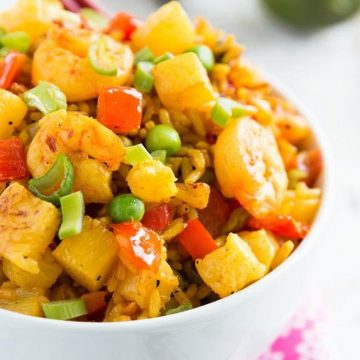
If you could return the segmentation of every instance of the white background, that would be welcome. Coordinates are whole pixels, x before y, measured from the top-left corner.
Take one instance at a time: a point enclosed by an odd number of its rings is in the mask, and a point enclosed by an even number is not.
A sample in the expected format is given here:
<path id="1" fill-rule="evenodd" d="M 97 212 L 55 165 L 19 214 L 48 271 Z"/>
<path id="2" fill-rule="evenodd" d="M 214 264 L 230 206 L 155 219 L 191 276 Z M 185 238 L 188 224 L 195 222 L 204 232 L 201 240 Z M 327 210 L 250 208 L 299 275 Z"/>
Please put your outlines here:
<path id="1" fill-rule="evenodd" d="M 182 2 L 192 17 L 199 15 L 205 16 L 218 26 L 236 34 L 239 40 L 247 45 L 247 56 L 254 62 L 274 75 L 291 88 L 316 115 L 317 119 L 327 136 L 333 156 L 334 177 L 336 193 L 330 221 L 323 234 L 323 250 L 319 259 L 318 273 L 313 276 L 321 275 L 319 285 L 323 293 L 324 305 L 329 311 L 332 331 L 339 351 L 339 358 L 348 360 L 360 359 L 359 345 L 360 333 L 360 240 L 359 232 L 360 216 L 360 40 L 360 16 L 344 23 L 313 34 L 304 34 L 298 33 L 280 24 L 264 11 L 257 0 L 183 0 Z M 120 10 L 128 10 L 142 17 L 162 3 L 160 0 L 106 0 L 101 2 L 111 9 Z M 14 1 L 12 0 L 0 0 L 0 8 Z"/>

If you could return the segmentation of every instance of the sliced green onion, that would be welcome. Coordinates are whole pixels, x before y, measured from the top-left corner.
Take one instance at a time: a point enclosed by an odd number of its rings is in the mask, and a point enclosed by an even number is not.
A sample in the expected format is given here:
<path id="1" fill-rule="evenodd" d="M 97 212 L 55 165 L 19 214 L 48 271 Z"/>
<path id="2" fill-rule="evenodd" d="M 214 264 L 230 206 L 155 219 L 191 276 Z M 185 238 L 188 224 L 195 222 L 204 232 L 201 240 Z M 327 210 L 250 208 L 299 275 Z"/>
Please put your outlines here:
<path id="1" fill-rule="evenodd" d="M 85 207 L 83 195 L 81 191 L 76 192 L 60 198 L 60 202 L 62 215 L 62 222 L 59 231 L 59 238 L 62 240 L 69 237 L 79 234 L 82 232 L 83 219 L 85 211 Z"/>
<path id="2" fill-rule="evenodd" d="M 102 75 L 109 76 L 116 76 L 118 72 L 119 58 L 116 52 L 113 47 L 114 43 L 110 37 L 102 36 L 89 47 L 88 56 L 89 61 L 93 69 L 98 73 Z"/>
<path id="3" fill-rule="evenodd" d="M 60 205 L 60 198 L 70 193 L 73 185 L 74 179 L 74 168 L 70 160 L 67 156 L 63 154 L 59 154 L 55 162 L 48 172 L 43 176 L 35 179 L 31 179 L 28 183 L 29 190 L 41 199 L 52 203 L 55 205 Z M 57 186 L 58 190 L 54 190 Z"/>
<path id="4" fill-rule="evenodd" d="M 164 314 L 169 315 L 170 315 L 186 311 L 192 309 L 193 307 L 191 303 L 185 303 L 183 304 L 182 304 L 176 308 L 170 309 Z"/>
<path id="5" fill-rule="evenodd" d="M 81 8 L 80 13 L 88 22 L 91 27 L 96 30 L 101 30 L 107 27 L 108 23 L 108 19 L 93 9 L 89 8 Z"/>
<path id="6" fill-rule="evenodd" d="M 214 106 L 212 110 L 211 117 L 213 121 L 217 124 L 221 126 L 225 126 L 228 121 L 233 117 L 236 118 L 244 115 L 245 113 L 243 105 L 238 102 L 231 99 L 225 98 L 219 98 Z"/>
<path id="7" fill-rule="evenodd" d="M 5 47 L 12 50 L 16 50 L 22 52 L 27 52 L 30 46 L 31 42 L 31 40 L 29 36 L 24 32 L 20 31 L 18 32 L 13 32 L 2 34 L 0 40 L 1 44 Z"/>
<path id="8" fill-rule="evenodd" d="M 85 304 L 84 300 L 80 299 L 70 299 L 68 300 L 54 301 L 52 302 L 44 303 L 41 305 L 46 318 L 52 319 L 63 320 L 67 320 L 79 317 L 87 314 L 86 304 Z"/>
<path id="9" fill-rule="evenodd" d="M 0 57 L 3 58 L 7 56 L 10 51 L 8 48 L 5 47 L 1 47 L 3 48 L 0 48 Z"/>
<path id="10" fill-rule="evenodd" d="M 295 189 L 298 183 L 307 179 L 307 174 L 306 172 L 299 169 L 291 169 L 288 171 L 288 175 L 289 183 L 288 185 L 289 189 Z"/>
<path id="11" fill-rule="evenodd" d="M 207 71 L 211 71 L 214 66 L 215 62 L 214 54 L 208 46 L 204 45 L 198 45 L 188 50 L 188 51 L 196 54 L 203 65 Z"/>
<path id="12" fill-rule="evenodd" d="M 24 95 L 24 100 L 28 105 L 36 108 L 44 114 L 46 115 L 61 109 L 67 109 L 67 100 L 65 94 L 56 86 L 48 82 L 40 81 L 38 85 L 32 89 L 25 92 Z"/>
<path id="13" fill-rule="evenodd" d="M 152 69 L 154 65 L 150 62 L 139 62 L 137 65 L 137 69 L 135 73 L 134 80 L 134 85 L 137 90 L 147 93 L 151 92 L 152 89 L 154 84 L 154 78 L 151 72 Z"/>
<path id="14" fill-rule="evenodd" d="M 131 146 L 126 148 L 126 155 L 124 161 L 126 163 L 134 166 L 138 163 L 143 162 L 147 160 L 151 160 L 152 158 L 148 151 L 146 149 L 142 144 L 136 144 L 138 145 Z"/>
<path id="15" fill-rule="evenodd" d="M 171 59 L 175 57 L 174 56 L 172 53 L 168 52 L 165 53 L 155 58 L 154 61 L 155 64 L 159 64 L 160 63 Z"/>
<path id="16" fill-rule="evenodd" d="M 147 47 L 145 47 L 137 52 L 134 60 L 135 64 L 137 64 L 140 62 L 146 61 L 149 62 L 153 62 L 155 58 L 155 57 L 151 50 Z"/>
<path id="17" fill-rule="evenodd" d="M 155 159 L 161 161 L 163 163 L 167 162 L 166 161 L 167 154 L 166 150 L 156 150 L 151 153 L 151 156 Z"/>

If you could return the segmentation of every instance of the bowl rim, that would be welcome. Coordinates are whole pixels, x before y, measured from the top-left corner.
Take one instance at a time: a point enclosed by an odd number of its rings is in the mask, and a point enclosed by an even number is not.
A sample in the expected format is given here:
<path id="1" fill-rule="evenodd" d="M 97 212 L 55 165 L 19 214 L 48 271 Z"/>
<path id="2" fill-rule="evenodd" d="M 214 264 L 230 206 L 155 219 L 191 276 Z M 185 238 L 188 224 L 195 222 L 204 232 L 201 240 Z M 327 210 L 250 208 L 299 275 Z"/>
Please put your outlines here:
<path id="1" fill-rule="evenodd" d="M 322 130 L 318 123 L 313 120 L 319 117 L 313 114 L 291 90 L 276 78 L 267 72 L 262 70 L 261 73 L 264 79 L 268 81 L 274 89 L 291 102 L 305 118 L 309 125 L 315 141 L 321 150 L 323 158 L 323 170 L 322 197 L 320 206 L 314 223 L 311 228 L 310 232 L 290 257 L 280 266 L 275 269 L 259 280 L 238 292 L 225 298 L 216 301 L 185 312 L 156 318 L 122 322 L 82 322 L 57 320 L 35 317 L 1 309 L 0 310 L 0 321 L 20 322 L 22 325 L 35 326 L 39 329 L 50 331 L 54 330 L 65 331 L 70 334 L 80 331 L 84 333 L 120 334 L 142 332 L 149 330 L 163 329 L 182 324 L 195 321 L 201 318 L 207 317 L 212 313 L 216 313 L 234 305 L 238 306 L 261 293 L 266 287 L 271 288 L 271 284 L 290 268 L 294 267 L 306 254 L 314 245 L 329 212 L 332 189 L 331 178 L 331 154 Z"/>

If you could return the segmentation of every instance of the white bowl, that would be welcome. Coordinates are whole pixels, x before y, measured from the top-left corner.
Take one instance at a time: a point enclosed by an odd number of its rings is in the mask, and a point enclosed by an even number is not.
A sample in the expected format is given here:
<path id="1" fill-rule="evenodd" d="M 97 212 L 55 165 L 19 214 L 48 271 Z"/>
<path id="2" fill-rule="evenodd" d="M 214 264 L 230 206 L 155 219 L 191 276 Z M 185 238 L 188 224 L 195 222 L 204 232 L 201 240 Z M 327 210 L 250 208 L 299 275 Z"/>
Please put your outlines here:
<path id="1" fill-rule="evenodd" d="M 0 340 L 1 358 L 15 360 L 19 359 L 58 360 L 92 360 L 107 359 L 145 360 L 149 359 L 164 360 L 213 360 L 229 359 L 236 349 L 237 360 L 255 360 L 257 355 L 262 352 L 292 314 L 300 302 L 312 276 L 312 268 L 314 264 L 315 246 L 321 238 L 321 229 L 329 204 L 329 167 L 328 152 L 323 140 L 323 135 L 312 116 L 294 96 L 276 81 L 270 80 L 274 87 L 294 103 L 307 118 L 313 130 L 314 140 L 322 149 L 324 156 L 324 170 L 321 185 L 323 192 L 322 204 L 311 231 L 294 253 L 279 267 L 262 279 L 241 291 L 222 300 L 182 313 L 160 318 L 119 323 L 87 323 L 58 321 L 32 317 L 6 311 L 0 309 Z"/>

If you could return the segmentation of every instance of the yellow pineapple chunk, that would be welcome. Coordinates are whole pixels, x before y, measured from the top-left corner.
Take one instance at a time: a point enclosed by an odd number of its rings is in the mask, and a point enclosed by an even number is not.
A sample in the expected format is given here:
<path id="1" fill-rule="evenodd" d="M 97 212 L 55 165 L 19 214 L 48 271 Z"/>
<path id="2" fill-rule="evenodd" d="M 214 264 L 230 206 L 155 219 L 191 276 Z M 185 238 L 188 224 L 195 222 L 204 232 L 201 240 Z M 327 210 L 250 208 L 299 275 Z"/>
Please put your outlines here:
<path id="1" fill-rule="evenodd" d="M 230 233 L 227 238 L 225 245 L 209 254 L 203 260 L 197 260 L 195 264 L 200 276 L 209 287 L 222 298 L 242 289 L 242 288 L 264 276 L 266 272 L 266 266 L 260 263 L 252 251 L 249 245 L 236 234 Z"/>
<path id="2" fill-rule="evenodd" d="M 267 271 L 269 271 L 272 262 L 275 256 L 279 246 L 274 235 L 270 232 L 263 229 L 257 231 L 241 232 L 239 235 L 251 248 L 253 252 L 259 261 L 266 266 Z"/>
<path id="3" fill-rule="evenodd" d="M 42 317 L 43 313 L 41 306 L 41 304 L 49 300 L 44 296 L 42 291 L 34 290 L 25 290 L 16 286 L 13 282 L 5 282 L 0 288 L 0 309 L 7 310 L 33 316 Z"/>
<path id="4" fill-rule="evenodd" d="M 25 271 L 20 268 L 7 259 L 4 259 L 3 264 L 3 270 L 8 279 L 24 289 L 30 289 L 37 288 L 47 290 L 54 284 L 61 273 L 62 269 L 60 265 L 56 262 L 51 252 L 48 248 L 42 258 L 38 259 L 39 270 L 40 270 L 38 274 L 33 274 Z"/>
<path id="5" fill-rule="evenodd" d="M 159 266 L 159 271 L 155 273 L 149 270 L 140 270 L 136 272 L 129 271 L 120 261 L 114 270 L 107 284 L 109 292 L 114 292 L 113 299 L 113 304 L 119 308 L 116 312 L 119 316 L 119 310 L 125 301 L 135 302 L 147 317 L 155 317 L 159 315 L 160 311 L 170 299 L 171 294 L 178 285 L 178 279 L 169 265 L 166 261 L 166 252 L 163 247 L 162 255 L 162 259 Z M 112 321 L 110 316 L 108 321 Z"/>
<path id="6" fill-rule="evenodd" d="M 67 273 L 76 281 L 90 291 L 95 291 L 99 290 L 107 279 L 109 272 L 116 262 L 117 256 L 117 244 L 114 235 L 99 221 L 86 216 L 84 219 L 83 229 L 80 234 L 64 239 L 58 246 L 53 253 L 54 257 L 62 266 Z"/>
<path id="7" fill-rule="evenodd" d="M 184 110 L 190 108 L 198 108 L 216 99 L 206 71 L 204 67 L 198 58 L 194 53 L 188 53 L 179 55 L 172 59 L 160 63 L 154 67 L 153 72 L 155 82 L 155 86 L 161 101 L 167 107 L 180 110 Z"/>
<path id="8" fill-rule="evenodd" d="M 111 177 L 112 173 L 105 164 L 93 159 L 86 159 L 74 164 L 76 171 L 76 175 L 74 185 L 74 190 L 81 190 L 84 195 L 84 199 L 86 203 L 107 203 L 112 200 L 113 194 L 111 188 Z"/>
<path id="9" fill-rule="evenodd" d="M 295 190 L 288 190 L 286 194 L 280 210 L 280 214 L 289 215 L 296 220 L 310 225 L 313 221 L 315 217 L 320 204 L 321 198 L 321 190 L 317 188 L 309 188 L 305 183 L 301 182 L 296 185 Z"/>
<path id="10" fill-rule="evenodd" d="M 23 270 L 35 274 L 39 272 L 39 268 L 37 260 L 45 251 L 53 239 L 59 226 L 60 218 L 59 211 L 50 203 L 40 200 L 32 194 L 23 186 L 18 183 L 14 182 L 0 195 L 0 256 L 10 261 Z"/>
<path id="11" fill-rule="evenodd" d="M 140 27 L 133 33 L 132 38 L 133 45 L 138 49 L 148 46 L 156 55 L 160 55 L 166 52 L 171 52 L 175 54 L 179 54 L 187 50 L 195 44 L 195 30 L 193 25 L 186 13 L 178 2 L 173 1 L 163 6 L 155 12 L 150 15 L 143 26 Z"/>
<path id="12" fill-rule="evenodd" d="M 20 125 L 24 118 L 27 112 L 27 106 L 22 99 L 18 96 L 6 90 L 0 89 L 0 139 L 6 138 L 12 134 Z"/>

